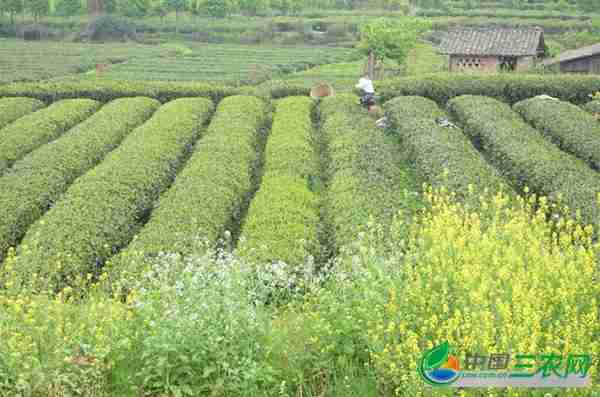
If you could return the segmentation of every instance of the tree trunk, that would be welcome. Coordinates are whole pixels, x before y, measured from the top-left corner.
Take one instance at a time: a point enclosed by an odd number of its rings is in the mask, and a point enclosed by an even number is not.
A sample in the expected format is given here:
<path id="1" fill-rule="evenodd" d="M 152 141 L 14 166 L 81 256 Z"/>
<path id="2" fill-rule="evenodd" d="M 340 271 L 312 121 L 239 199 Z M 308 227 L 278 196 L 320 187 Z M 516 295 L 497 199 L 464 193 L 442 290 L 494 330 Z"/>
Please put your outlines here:
<path id="1" fill-rule="evenodd" d="M 369 79 L 373 80 L 374 79 L 375 63 L 375 55 L 372 51 L 369 53 L 368 62 L 367 71 L 369 78 Z"/>
<path id="2" fill-rule="evenodd" d="M 103 0 L 87 0 L 88 11 L 89 15 L 93 18 L 98 16 L 102 14 L 104 9 L 103 5 Z"/>

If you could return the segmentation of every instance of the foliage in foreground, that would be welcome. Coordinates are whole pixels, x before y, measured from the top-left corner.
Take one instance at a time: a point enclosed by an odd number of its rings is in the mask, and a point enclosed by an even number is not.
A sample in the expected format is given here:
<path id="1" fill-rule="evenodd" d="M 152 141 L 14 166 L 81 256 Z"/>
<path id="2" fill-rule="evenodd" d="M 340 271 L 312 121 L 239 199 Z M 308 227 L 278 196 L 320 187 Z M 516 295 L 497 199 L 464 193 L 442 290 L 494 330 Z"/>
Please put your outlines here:
<path id="1" fill-rule="evenodd" d="M 35 295 L 9 287 L 0 291 L 0 358 L 0 395 L 139 395 L 144 394 L 229 396 L 233 395 L 420 396 L 434 395 L 419 379 L 415 366 L 423 351 L 446 340 L 461 351 L 507 351 L 512 353 L 581 352 L 600 355 L 600 324 L 598 320 L 598 257 L 600 245 L 592 240 L 592 229 L 562 218 L 552 225 L 546 220 L 547 200 L 529 199 L 510 204 L 505 196 L 481 197 L 476 210 L 452 201 L 447 194 L 426 192 L 427 208 L 409 226 L 409 240 L 397 230 L 407 227 L 398 222 L 386 238 L 397 247 L 392 256 L 382 257 L 372 248 L 370 233 L 357 236 L 358 253 L 334 264 L 327 273 L 318 273 L 308 265 L 300 272 L 288 272 L 291 267 L 280 262 L 256 269 L 252 265 L 225 253 L 184 258 L 170 253 L 152 260 L 148 273 L 139 279 L 125 302 L 107 297 L 98 286 L 89 289 L 88 297 L 77 301 L 68 288 L 57 295 Z M 462 391 L 463 396 L 598 395 L 598 386 L 577 391 L 544 390 Z M 4 287 L 11 278 L 10 261 L 3 271 Z M 594 385 L 600 381 L 595 365 L 592 369 Z"/>

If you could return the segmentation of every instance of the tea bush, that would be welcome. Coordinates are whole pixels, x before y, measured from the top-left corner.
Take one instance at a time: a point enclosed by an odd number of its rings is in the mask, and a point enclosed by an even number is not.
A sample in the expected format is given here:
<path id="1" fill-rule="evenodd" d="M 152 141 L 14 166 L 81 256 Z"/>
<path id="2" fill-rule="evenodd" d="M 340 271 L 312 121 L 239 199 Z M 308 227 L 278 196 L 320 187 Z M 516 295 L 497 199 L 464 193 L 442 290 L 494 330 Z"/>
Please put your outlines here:
<path id="1" fill-rule="evenodd" d="M 45 106 L 43 102 L 31 98 L 19 97 L 13 98 L 4 98 L 0 99 L 0 129 L 26 115 L 42 108 Z"/>
<path id="2" fill-rule="evenodd" d="M 319 219 L 318 199 L 310 183 L 318 176 L 318 161 L 313 143 L 313 138 L 311 114 L 313 107 L 313 101 L 305 97 L 288 97 L 277 104 L 272 127 L 266 146 L 264 171 L 260 188 L 251 203 L 241 234 L 241 255 L 259 263 L 281 260 L 289 264 L 300 264 L 319 251 L 318 247 L 317 230 Z"/>
<path id="3" fill-rule="evenodd" d="M 385 224 L 400 211 L 404 210 L 406 215 L 418 206 L 419 201 L 414 194 L 418 189 L 413 174 L 394 137 L 385 134 L 374 126 L 358 103 L 358 97 L 351 95 L 340 95 L 323 99 L 319 106 L 321 152 L 325 166 L 323 177 L 326 185 L 324 195 L 324 215 L 330 226 L 334 245 L 339 249 L 350 244 L 356 236 L 359 227 L 366 225 L 371 217 L 377 223 Z"/>
<path id="4" fill-rule="evenodd" d="M 593 100 L 584 105 L 583 109 L 584 108 L 587 111 L 591 113 L 596 113 L 596 114 L 600 113 L 600 100 Z"/>
<path id="5" fill-rule="evenodd" d="M 583 222 L 599 225 L 600 217 L 598 201 L 600 190 L 600 175 L 587 166 L 584 161 L 564 152 L 543 137 L 506 104 L 491 98 L 475 96 L 463 96 L 451 100 L 448 105 L 451 112 L 461 123 L 465 132 L 481 146 L 487 159 L 502 172 L 507 179 L 522 190 L 530 188 L 538 194 L 547 196 L 554 201 L 559 201 L 573 210 L 579 212 Z"/>
<path id="6" fill-rule="evenodd" d="M 125 81 L 114 80 L 75 81 L 63 80 L 65 81 L 30 83 L 19 83 L 0 86 L 0 97 L 24 96 L 38 99 L 47 103 L 51 103 L 61 99 L 78 98 L 87 98 L 105 102 L 124 97 L 135 97 L 142 96 L 156 99 L 164 103 L 174 99 L 186 97 L 202 97 L 209 98 L 216 102 L 227 96 L 237 94 L 240 90 L 233 87 L 227 87 L 204 83 L 148 82 Z"/>
<path id="7" fill-rule="evenodd" d="M 159 108 L 149 121 L 134 130 L 117 149 L 110 153 L 102 163 L 75 181 L 62 198 L 37 222 L 29 229 L 20 246 L 15 263 L 25 282 L 41 288 L 61 288 L 80 277 L 98 270 L 107 259 L 130 241 L 143 224 L 155 201 L 161 192 L 169 186 L 196 139 L 203 124 L 209 117 L 213 107 L 209 99 L 178 99 Z M 31 276 L 34 272 L 40 277 Z"/>
<path id="8" fill-rule="evenodd" d="M 600 126 L 595 118 L 579 107 L 567 102 L 535 98 L 516 103 L 513 108 L 527 121 L 563 150 L 575 155 L 584 160 L 594 168 L 600 170 Z"/>
<path id="9" fill-rule="evenodd" d="M 436 120 L 447 117 L 446 113 L 438 107 L 436 103 L 423 97 L 412 97 L 408 96 L 394 99 L 386 103 L 386 113 L 391 123 L 391 128 L 401 138 L 401 145 L 406 151 L 418 175 L 424 182 L 437 187 L 443 186 L 460 195 L 466 194 L 472 187 L 481 190 L 488 189 L 493 190 L 506 189 L 506 183 L 497 171 L 487 163 L 459 128 L 441 127 Z"/>
<path id="10" fill-rule="evenodd" d="M 107 271 L 112 280 L 135 281 L 144 270 L 146 258 L 162 252 L 193 254 L 198 247 L 197 239 L 206 240 L 213 246 L 233 224 L 239 221 L 253 188 L 253 182 L 259 158 L 260 130 L 267 121 L 266 104 L 256 97 L 234 96 L 222 100 L 203 138 L 170 189 L 161 197 L 157 207 L 146 224 L 123 252 L 108 263 Z"/>
<path id="11" fill-rule="evenodd" d="M 100 107 L 100 103 L 86 99 L 74 99 L 57 102 L 48 107 L 26 116 L 0 130 L 0 175 L 8 169 L 17 160 L 38 147 L 55 139 L 88 117 Z"/>
<path id="12" fill-rule="evenodd" d="M 32 223 L 36 221 L 50 207 L 59 199 L 73 181 L 100 162 L 106 154 L 113 150 L 130 131 L 150 117 L 160 104 L 156 101 L 148 98 L 127 98 L 116 100 L 106 105 L 88 119 L 67 132 L 53 142 L 43 146 L 16 162 L 10 171 L 0 179 L 0 260 L 4 258 L 7 249 L 16 245 Z"/>
<path id="13" fill-rule="evenodd" d="M 539 95 L 546 94 L 572 103 L 581 104 L 589 102 L 589 94 L 600 90 L 600 78 L 595 76 L 553 75 L 518 74 L 499 74 L 495 75 L 475 74 L 436 74 L 414 77 L 404 77 L 382 81 L 377 84 L 378 93 L 384 101 L 400 96 L 424 96 L 442 105 L 452 98 L 463 95 L 482 95 L 492 97 L 512 104 Z"/>

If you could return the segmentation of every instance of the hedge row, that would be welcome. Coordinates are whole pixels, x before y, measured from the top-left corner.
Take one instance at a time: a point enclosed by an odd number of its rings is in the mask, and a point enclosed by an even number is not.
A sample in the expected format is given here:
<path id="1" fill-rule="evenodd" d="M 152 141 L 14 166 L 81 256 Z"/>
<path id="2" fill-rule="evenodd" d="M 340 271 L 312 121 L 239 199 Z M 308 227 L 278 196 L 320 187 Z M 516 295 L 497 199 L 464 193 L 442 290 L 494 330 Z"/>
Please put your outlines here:
<path id="1" fill-rule="evenodd" d="M 272 128 L 265 150 L 265 166 L 261 186 L 251 204 L 242 232 L 240 251 L 243 256 L 260 263 L 280 260 L 293 265 L 302 264 L 310 256 L 318 253 L 317 227 L 319 222 L 319 205 L 317 197 L 311 187 L 311 181 L 318 175 L 318 160 L 312 142 L 312 123 L 311 114 L 314 101 L 305 97 L 290 97 L 278 103 Z"/>
<path id="2" fill-rule="evenodd" d="M 184 169 L 178 175 L 173 185 L 161 198 L 158 206 L 147 223 L 126 249 L 107 263 L 107 273 L 115 280 L 125 280 L 139 276 L 144 265 L 143 256 L 164 252 L 179 252 L 183 254 L 195 253 L 198 248 L 204 248 L 197 242 L 206 239 L 213 244 L 222 236 L 224 231 L 238 220 L 252 190 L 255 169 L 259 157 L 257 146 L 259 131 L 266 121 L 266 104 L 256 97 L 234 96 L 221 101 L 204 138 L 198 146 Z"/>
<path id="3" fill-rule="evenodd" d="M 585 223 L 598 224 L 600 214 L 596 197 L 600 191 L 600 174 L 588 167 L 584 161 L 564 152 L 547 140 L 507 105 L 491 98 L 472 96 L 464 96 L 451 100 L 448 107 L 452 113 L 463 125 L 465 132 L 474 140 L 480 142 L 488 160 L 501 170 L 508 179 L 521 188 L 527 186 L 537 193 L 555 200 L 561 197 L 563 203 L 573 210 L 579 210 Z"/>
<path id="4" fill-rule="evenodd" d="M 467 16 L 463 17 L 437 17 L 432 20 L 432 29 L 438 31 L 447 31 L 455 27 L 497 28 L 527 28 L 533 26 L 542 28 L 545 34 L 556 34 L 577 31 L 594 31 L 595 28 L 591 20 L 568 20 L 554 19 L 532 18 L 510 18 L 470 17 Z"/>
<path id="5" fill-rule="evenodd" d="M 35 99 L 23 97 L 17 97 L 13 98 L 4 98 L 0 99 L 0 129 L 1 129 L 20 118 L 26 115 L 42 108 L 45 106 L 43 102 Z"/>
<path id="6" fill-rule="evenodd" d="M 452 98 L 463 95 L 483 95 L 495 98 L 512 104 L 539 95 L 546 94 L 572 103 L 581 104 L 588 102 L 590 93 L 600 91 L 600 76 L 550 75 L 515 74 L 482 75 L 468 74 L 437 74 L 421 77 L 408 77 L 386 80 L 378 83 L 376 89 L 384 102 L 399 96 L 421 96 L 429 98 L 442 105 Z"/>
<path id="7" fill-rule="evenodd" d="M 8 169 L 17 160 L 40 146 L 53 140 L 88 117 L 100 107 L 100 103 L 87 99 L 71 99 L 57 102 L 48 107 L 26 116 L 0 130 L 0 175 Z"/>
<path id="8" fill-rule="evenodd" d="M 567 102 L 537 98 L 533 98 L 516 104 L 512 107 L 528 122 L 544 134 L 548 138 L 559 146 L 562 150 L 580 157 L 597 170 L 600 170 L 600 125 L 594 117 L 579 107 Z"/>
<path id="9" fill-rule="evenodd" d="M 340 95 L 326 98 L 320 103 L 319 110 L 321 139 L 324 143 L 324 160 L 327 164 L 324 179 L 326 183 L 326 191 L 323 205 L 325 219 L 331 230 L 334 249 L 341 249 L 356 240 L 357 232 L 367 224 L 371 217 L 382 226 L 389 225 L 391 219 L 400 210 L 413 208 L 417 203 L 415 196 L 411 195 L 412 199 L 401 199 L 405 190 L 412 192 L 417 191 L 418 187 L 394 137 L 374 127 L 374 123 L 360 107 L 356 97 L 352 95 Z"/>
<path id="10" fill-rule="evenodd" d="M 53 142 L 31 153 L 16 163 L 8 173 L 0 179 L 0 262 L 8 248 L 17 244 L 30 225 L 38 219 L 66 190 L 75 179 L 94 166 L 109 152 L 115 148 L 132 129 L 146 120 L 160 106 L 157 101 L 147 98 L 118 99 L 106 105 L 85 121 L 69 131 Z"/>
<path id="11" fill-rule="evenodd" d="M 147 98 L 117 99 L 106 105 L 96 113 L 55 141 L 36 150 L 15 163 L 13 167 L 4 177 L 0 178 L 0 262 L 8 248 L 16 245 L 32 223 L 36 221 L 67 189 L 74 180 L 102 160 L 105 155 L 116 147 L 133 128 L 147 120 L 160 105 L 157 101 Z"/>
<path id="12" fill-rule="evenodd" d="M 85 80 L 77 81 L 64 81 L 29 83 L 18 83 L 0 86 L 0 97 L 29 97 L 38 99 L 47 103 L 51 103 L 61 99 L 78 98 L 86 98 L 106 102 L 123 97 L 132 97 L 143 96 L 157 99 L 163 103 L 180 98 L 202 97 L 211 99 L 216 103 L 226 97 L 234 95 L 255 95 L 266 98 L 279 98 L 292 95 L 308 95 L 308 89 L 287 84 L 283 82 L 272 82 L 256 87 L 249 86 L 237 87 L 222 86 L 210 83 L 174 82 L 144 82 L 112 80 L 89 81 Z"/>
<path id="13" fill-rule="evenodd" d="M 0 86 L 0 97 L 21 96 L 36 98 L 48 103 L 67 98 L 87 98 L 105 102 L 118 98 L 143 96 L 157 99 L 164 103 L 178 98 L 191 97 L 202 97 L 209 98 L 216 102 L 227 96 L 234 95 L 248 88 L 242 88 L 228 87 L 205 83 L 152 82 L 144 82 L 111 80 L 91 81 L 86 80 L 76 81 L 63 81 L 32 83 L 19 83 Z"/>
<path id="14" fill-rule="evenodd" d="M 400 137 L 402 146 L 406 151 L 419 177 L 425 182 L 435 187 L 444 187 L 459 194 L 468 191 L 470 185 L 476 188 L 487 188 L 495 190 L 501 189 L 506 190 L 506 183 L 494 168 L 488 164 L 460 129 L 440 126 L 435 120 L 447 117 L 446 113 L 440 109 L 436 103 L 426 98 L 409 96 L 396 98 L 386 103 L 386 112 L 394 130 Z"/>
<path id="15" fill-rule="evenodd" d="M 61 200 L 36 223 L 31 227 L 24 238 L 16 260 L 16 267 L 26 281 L 31 271 L 41 275 L 40 283 L 34 282 L 34 287 L 60 288 L 74 278 L 95 270 L 129 241 L 142 226 L 160 193 L 170 185 L 196 139 L 201 128 L 210 115 L 213 106 L 209 100 L 198 98 L 176 100 L 160 107 L 149 121 L 134 130 L 117 149 L 110 153 L 102 163 L 76 181 Z"/>
<path id="16" fill-rule="evenodd" d="M 585 15 L 577 15 L 551 10 L 525 11 L 522 9 L 451 9 L 447 10 L 441 9 L 421 9 L 416 12 L 416 16 L 427 17 L 473 17 L 496 18 L 513 18 L 519 21 L 528 19 L 551 20 L 573 20 L 586 21 L 591 19 L 591 16 Z"/>
<path id="17" fill-rule="evenodd" d="M 594 114 L 600 114 L 600 100 L 595 100 L 590 102 L 589 102 L 583 106 L 584 110 Z"/>

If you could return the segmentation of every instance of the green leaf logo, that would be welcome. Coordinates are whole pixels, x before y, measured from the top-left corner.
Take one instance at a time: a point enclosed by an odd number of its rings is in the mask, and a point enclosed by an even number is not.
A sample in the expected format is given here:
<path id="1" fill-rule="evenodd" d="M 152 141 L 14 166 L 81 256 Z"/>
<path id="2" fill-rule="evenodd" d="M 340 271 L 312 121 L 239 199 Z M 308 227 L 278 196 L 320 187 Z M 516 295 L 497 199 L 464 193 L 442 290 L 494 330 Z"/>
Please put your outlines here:
<path id="1" fill-rule="evenodd" d="M 423 360 L 423 369 L 426 371 L 433 370 L 439 367 L 445 363 L 448 359 L 450 347 L 447 341 L 427 352 Z"/>

